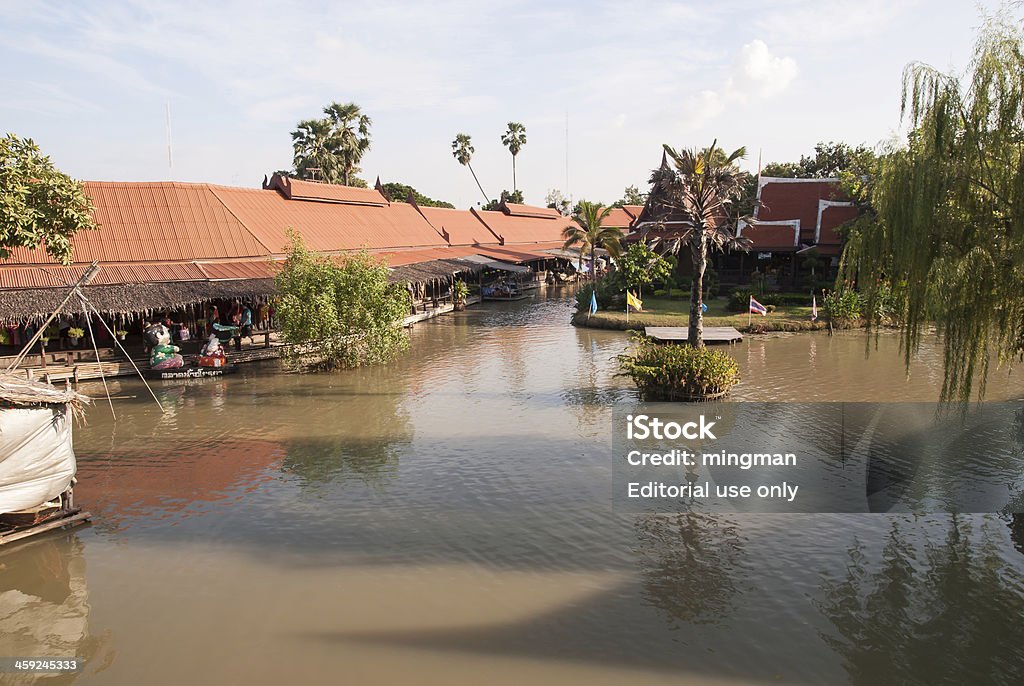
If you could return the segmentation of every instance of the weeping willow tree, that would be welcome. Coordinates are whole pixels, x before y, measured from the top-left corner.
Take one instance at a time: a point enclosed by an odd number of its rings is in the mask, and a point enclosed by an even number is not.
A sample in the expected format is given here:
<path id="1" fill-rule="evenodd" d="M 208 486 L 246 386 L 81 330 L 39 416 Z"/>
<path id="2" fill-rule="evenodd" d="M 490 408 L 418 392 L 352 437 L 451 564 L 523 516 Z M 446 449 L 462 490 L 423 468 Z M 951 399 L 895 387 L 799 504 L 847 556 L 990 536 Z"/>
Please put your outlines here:
<path id="1" fill-rule="evenodd" d="M 945 373 L 941 399 L 967 401 L 975 390 L 983 397 L 992 359 L 1008 364 L 1021 355 L 1024 338 L 1024 42 L 1021 30 L 1002 16 L 987 18 L 977 41 L 974 57 L 964 75 L 946 74 L 919 62 L 906 66 L 903 79 L 902 115 L 911 129 L 905 144 L 891 149 L 879 158 L 873 181 L 860 191 L 874 209 L 853 226 L 840 268 L 840 282 L 857 282 L 866 299 L 865 312 L 875 312 L 877 303 L 895 290 L 900 294 L 907 365 L 933 321 L 943 334 Z"/>

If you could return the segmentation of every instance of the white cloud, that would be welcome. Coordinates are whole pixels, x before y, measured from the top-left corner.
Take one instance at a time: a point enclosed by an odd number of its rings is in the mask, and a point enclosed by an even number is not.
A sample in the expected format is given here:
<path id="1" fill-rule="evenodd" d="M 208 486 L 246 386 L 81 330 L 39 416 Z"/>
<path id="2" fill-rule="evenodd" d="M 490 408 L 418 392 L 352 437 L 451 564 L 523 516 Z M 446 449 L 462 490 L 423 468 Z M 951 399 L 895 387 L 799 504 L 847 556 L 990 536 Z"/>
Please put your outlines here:
<path id="1" fill-rule="evenodd" d="M 703 90 L 696 99 L 691 102 L 683 118 L 683 127 L 689 129 L 698 129 L 724 111 L 731 104 L 744 104 L 773 97 L 785 91 L 797 76 L 798 68 L 794 59 L 773 54 L 765 42 L 758 38 L 743 46 L 733 64 L 726 79 L 718 90 Z"/>

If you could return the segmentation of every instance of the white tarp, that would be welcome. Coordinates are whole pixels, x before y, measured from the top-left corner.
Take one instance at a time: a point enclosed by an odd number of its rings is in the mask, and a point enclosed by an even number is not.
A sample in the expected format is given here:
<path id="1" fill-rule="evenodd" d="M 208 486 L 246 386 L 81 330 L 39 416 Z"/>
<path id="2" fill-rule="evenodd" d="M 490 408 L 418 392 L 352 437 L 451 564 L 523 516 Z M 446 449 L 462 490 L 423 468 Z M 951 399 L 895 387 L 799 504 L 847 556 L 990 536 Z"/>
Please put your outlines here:
<path id="1" fill-rule="evenodd" d="M 76 472 L 76 464 L 72 443 L 72 429 L 67 405 L 51 405 L 43 407 L 0 408 L 0 513 L 32 508 L 55 498 L 68 488 Z"/>

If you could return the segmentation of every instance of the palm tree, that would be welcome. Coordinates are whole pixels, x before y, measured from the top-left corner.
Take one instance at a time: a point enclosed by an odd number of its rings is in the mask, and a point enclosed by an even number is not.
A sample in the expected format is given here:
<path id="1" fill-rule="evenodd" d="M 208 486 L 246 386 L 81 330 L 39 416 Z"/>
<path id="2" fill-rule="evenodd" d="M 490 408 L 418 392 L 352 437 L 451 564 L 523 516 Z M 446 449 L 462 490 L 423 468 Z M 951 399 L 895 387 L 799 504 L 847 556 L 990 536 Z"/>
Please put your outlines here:
<path id="1" fill-rule="evenodd" d="M 335 153 L 338 157 L 342 170 L 342 178 L 344 185 L 349 185 L 352 175 L 359 171 L 358 165 L 362 157 L 371 145 L 369 129 L 372 123 L 371 118 L 361 112 L 360 107 L 354 103 L 342 104 L 335 102 L 324 108 L 324 112 L 332 126 L 336 144 Z"/>
<path id="2" fill-rule="evenodd" d="M 663 149 L 672 160 L 672 167 L 664 163 L 652 176 L 652 194 L 657 197 L 657 210 L 661 216 L 658 228 L 665 228 L 665 219 L 671 215 L 683 228 L 674 232 L 670 239 L 655 239 L 654 243 L 664 240 L 668 243 L 665 252 L 678 253 L 682 245 L 689 246 L 693 268 L 689 319 L 688 342 L 694 346 L 703 346 L 703 277 L 706 267 L 709 250 L 749 249 L 751 242 L 747 238 L 736 237 L 736 224 L 739 218 L 729 216 L 730 206 L 741 197 L 746 176 L 735 164 L 746 155 L 746 149 L 742 147 L 727 155 L 717 146 L 717 140 L 706 150 L 681 149 L 678 153 L 666 144 Z"/>
<path id="3" fill-rule="evenodd" d="M 292 132 L 294 157 L 293 164 L 297 177 L 304 179 L 315 179 L 318 175 L 320 180 L 332 183 L 337 182 L 337 160 L 335 152 L 337 141 L 330 121 L 325 119 L 311 119 L 298 122 L 296 130 Z"/>
<path id="4" fill-rule="evenodd" d="M 565 241 L 563 250 L 578 245 L 582 256 L 585 250 L 589 250 L 591 258 L 591 276 L 592 280 L 596 278 L 596 251 L 598 247 L 605 249 L 612 258 L 618 257 L 621 252 L 621 245 L 622 233 L 619 228 L 602 226 L 602 222 L 611 212 L 612 208 L 603 207 L 599 204 L 586 201 L 580 201 L 576 214 L 573 218 L 576 224 L 567 226 L 562 232 L 562 236 Z"/>
<path id="5" fill-rule="evenodd" d="M 453 155 L 458 162 L 463 165 L 468 167 L 481 192 L 484 196 L 487 203 L 492 202 L 482 187 L 471 165 L 471 158 L 475 150 L 471 143 L 471 138 L 468 134 L 458 133 L 452 143 L 452 147 Z"/>
<path id="6" fill-rule="evenodd" d="M 513 191 L 517 190 L 516 177 L 516 157 L 526 143 L 526 129 L 521 123 L 513 122 L 509 122 L 507 131 L 501 138 L 502 144 L 508 148 L 512 156 L 513 168 Z"/>

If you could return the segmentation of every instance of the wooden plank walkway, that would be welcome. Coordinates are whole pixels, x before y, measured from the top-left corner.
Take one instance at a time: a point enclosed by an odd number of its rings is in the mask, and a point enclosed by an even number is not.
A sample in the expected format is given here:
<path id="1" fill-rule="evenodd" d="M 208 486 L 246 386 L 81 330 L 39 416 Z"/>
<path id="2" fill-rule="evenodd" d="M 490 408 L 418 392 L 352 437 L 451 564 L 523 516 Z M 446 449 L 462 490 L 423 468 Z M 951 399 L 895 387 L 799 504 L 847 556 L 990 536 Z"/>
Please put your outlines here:
<path id="1" fill-rule="evenodd" d="M 686 343 L 688 338 L 688 327 L 645 327 L 645 335 L 658 342 L 667 343 Z M 742 341 L 743 335 L 736 329 L 732 327 L 704 327 L 703 333 L 704 344 L 735 343 Z"/>

